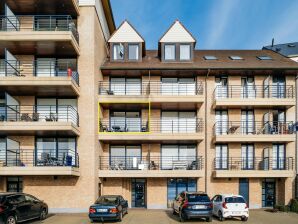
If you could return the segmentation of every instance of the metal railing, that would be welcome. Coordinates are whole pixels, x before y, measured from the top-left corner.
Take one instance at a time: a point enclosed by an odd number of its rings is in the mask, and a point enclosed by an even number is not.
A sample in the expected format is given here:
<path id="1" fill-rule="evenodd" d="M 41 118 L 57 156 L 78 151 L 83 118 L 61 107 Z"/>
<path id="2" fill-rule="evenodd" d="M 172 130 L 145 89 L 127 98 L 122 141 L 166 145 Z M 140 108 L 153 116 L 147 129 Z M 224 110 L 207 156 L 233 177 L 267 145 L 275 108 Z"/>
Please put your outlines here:
<path id="1" fill-rule="evenodd" d="M 294 132 L 294 123 L 292 122 L 271 122 L 249 121 L 227 121 L 225 122 L 216 122 L 214 126 L 213 127 L 213 134 L 216 135 L 231 135 L 235 134 L 250 135 L 250 134 L 255 135 L 260 135 L 264 134 L 269 135 L 278 135 L 293 134 Z"/>
<path id="2" fill-rule="evenodd" d="M 148 95 L 152 94 L 170 96 L 176 96 L 199 95 L 203 95 L 203 82 L 183 83 L 165 83 L 158 81 L 145 81 L 137 81 L 121 82 L 99 81 L 99 94 L 102 95 Z"/>
<path id="3" fill-rule="evenodd" d="M 0 76 L 26 76 L 49 77 L 71 77 L 79 86 L 79 74 L 77 71 L 77 67 L 76 60 L 72 59 L 54 60 L 40 60 L 30 61 L 20 60 L 22 61 L 14 60 L 10 60 L 0 59 Z"/>
<path id="4" fill-rule="evenodd" d="M 261 85 L 257 85 L 245 86 L 237 85 L 217 86 L 215 89 L 213 93 L 213 98 L 215 99 L 236 98 L 241 98 L 245 99 L 246 98 L 250 99 L 259 98 L 294 98 L 295 96 L 295 89 L 293 85 L 284 85 L 278 84 L 280 85 L 266 85 L 268 86 Z"/>
<path id="5" fill-rule="evenodd" d="M 79 158 L 78 153 L 71 149 L 34 149 L 36 150 L 30 149 L 8 149 L 0 154 L 0 166 L 7 166 L 11 167 L 16 166 L 20 167 L 35 166 L 66 166 L 79 167 Z"/>
<path id="6" fill-rule="evenodd" d="M 203 119 L 199 118 L 195 118 L 187 120 L 173 120 L 159 119 L 141 120 L 141 118 L 135 118 L 124 121 L 118 120 L 116 121 L 112 119 L 100 119 L 100 132 L 145 132 L 166 133 L 192 133 L 203 132 L 204 124 Z"/>
<path id="7" fill-rule="evenodd" d="M 203 160 L 202 156 L 197 157 L 193 156 L 151 156 L 101 156 L 99 160 L 99 169 L 102 170 L 203 170 Z"/>
<path id="8" fill-rule="evenodd" d="M 62 105 L 57 106 L 49 105 L 20 105 L 22 106 L 13 105 L 0 106 L 0 122 L 13 122 L 17 121 L 28 122 L 70 122 L 79 127 L 79 117 L 78 113 L 76 109 L 69 105 L 62 106 Z"/>
<path id="9" fill-rule="evenodd" d="M 17 16 L 0 16 L 0 31 L 57 31 L 71 31 L 75 39 L 79 44 L 79 34 L 77 30 L 75 22 L 70 15 L 19 15 Z"/>
<path id="10" fill-rule="evenodd" d="M 215 158 L 214 161 L 214 169 L 217 170 L 293 170 L 294 168 L 294 161 L 293 157 L 278 158 L 260 157 L 230 157 L 228 158 Z"/>

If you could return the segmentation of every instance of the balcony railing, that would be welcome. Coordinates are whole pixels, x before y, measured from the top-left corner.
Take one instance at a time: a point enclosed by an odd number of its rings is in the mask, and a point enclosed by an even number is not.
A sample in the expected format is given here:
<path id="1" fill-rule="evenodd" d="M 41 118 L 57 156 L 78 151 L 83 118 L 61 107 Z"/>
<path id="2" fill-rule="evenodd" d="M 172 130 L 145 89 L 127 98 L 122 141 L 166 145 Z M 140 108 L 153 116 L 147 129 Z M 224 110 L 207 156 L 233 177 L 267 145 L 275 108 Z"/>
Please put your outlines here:
<path id="1" fill-rule="evenodd" d="M 294 98 L 295 96 L 295 90 L 294 86 L 290 85 L 266 85 L 268 86 L 260 85 L 243 86 L 239 85 L 229 85 L 227 86 L 217 86 L 214 91 L 213 94 L 213 98 L 215 99 L 236 98 L 250 99 L 259 98 Z"/>
<path id="2" fill-rule="evenodd" d="M 23 77 L 23 76 L 52 77 L 71 77 L 79 86 L 79 73 L 77 72 L 76 63 L 70 59 L 64 59 L 63 61 L 59 60 L 55 60 L 49 61 L 45 60 L 39 61 L 40 60 L 32 61 L 24 61 L 10 60 L 0 59 L 0 76 L 18 76 Z"/>
<path id="3" fill-rule="evenodd" d="M 66 166 L 79 167 L 79 158 L 78 154 L 74 150 L 68 149 L 58 149 L 60 150 L 52 149 L 44 149 L 40 150 L 26 149 L 8 149 L 0 154 L 0 166 L 13 167 L 15 166 L 20 167 L 44 166 L 50 167 L 57 166 Z"/>
<path id="4" fill-rule="evenodd" d="M 137 81 L 121 82 L 99 81 L 99 94 L 102 95 L 148 95 L 153 94 L 167 96 L 177 96 L 198 95 L 203 95 L 203 82 L 183 83 L 165 83 L 158 81 Z"/>
<path id="5" fill-rule="evenodd" d="M 99 169 L 102 170 L 203 170 L 203 159 L 201 156 L 197 157 L 191 156 L 109 156 L 102 156 L 99 160 Z"/>
<path id="6" fill-rule="evenodd" d="M 76 109 L 69 105 L 62 106 L 44 105 L 34 105 L 10 106 L 0 106 L 0 122 L 14 122 L 18 121 L 25 122 L 70 122 L 79 127 L 79 117 L 78 113 Z"/>
<path id="7" fill-rule="evenodd" d="M 79 44 L 79 34 L 76 28 L 75 23 L 70 15 L 20 15 L 18 16 L 0 16 L 0 31 L 57 31 L 71 31 L 75 39 Z"/>
<path id="8" fill-rule="evenodd" d="M 227 122 L 221 121 L 223 122 L 216 122 L 214 126 L 213 127 L 213 131 L 214 135 L 231 135 L 235 134 L 246 135 L 280 135 L 293 134 L 294 132 L 294 123 L 292 122 L 275 122 L 243 121 L 225 121 Z"/>
<path id="9" fill-rule="evenodd" d="M 203 119 L 199 118 L 194 118 L 189 120 L 176 120 L 156 119 L 152 119 L 144 121 L 141 121 L 141 119 L 135 119 L 123 121 L 114 121 L 110 119 L 104 119 L 100 120 L 100 132 L 144 132 L 167 133 L 171 134 L 178 133 L 192 133 L 203 132 L 204 124 Z"/>
<path id="10" fill-rule="evenodd" d="M 292 157 L 278 158 L 268 158 L 270 157 L 265 158 L 261 157 L 232 157 L 228 158 L 215 158 L 214 163 L 214 169 L 217 170 L 293 170 L 294 168 L 294 160 Z"/>

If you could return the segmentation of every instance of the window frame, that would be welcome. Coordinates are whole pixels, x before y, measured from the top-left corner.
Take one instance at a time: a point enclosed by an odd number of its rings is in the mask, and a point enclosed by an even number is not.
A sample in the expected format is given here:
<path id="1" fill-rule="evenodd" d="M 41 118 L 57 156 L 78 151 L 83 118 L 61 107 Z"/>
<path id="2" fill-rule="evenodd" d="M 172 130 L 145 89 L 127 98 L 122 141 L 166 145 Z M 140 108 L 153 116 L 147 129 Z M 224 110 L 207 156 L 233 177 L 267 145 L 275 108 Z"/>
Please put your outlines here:
<path id="1" fill-rule="evenodd" d="M 212 55 L 205 55 L 203 56 L 204 60 L 211 61 L 217 61 L 218 59 L 216 56 Z"/>
<path id="2" fill-rule="evenodd" d="M 112 60 L 115 61 L 124 61 L 125 59 L 126 54 L 125 53 L 125 43 L 118 42 L 120 43 L 113 43 L 112 46 Z M 114 51 L 116 50 L 114 50 L 117 45 L 120 47 L 122 44 L 123 48 L 123 57 L 119 59 L 115 58 L 115 53 Z"/>
<path id="3" fill-rule="evenodd" d="M 179 46 L 179 60 L 182 61 L 191 61 L 192 59 L 192 45 L 189 43 L 180 43 Z M 189 48 L 189 58 L 187 59 L 181 59 L 181 46 L 188 46 Z"/>
<path id="4" fill-rule="evenodd" d="M 130 61 L 139 61 L 140 59 L 140 44 L 138 43 L 128 43 L 127 46 L 127 60 Z M 130 50 L 130 46 L 137 46 L 138 50 L 137 51 L 137 58 L 135 59 L 131 59 L 130 56 L 130 52 L 129 54 Z"/>
<path id="5" fill-rule="evenodd" d="M 176 61 L 177 59 L 177 51 L 176 44 L 174 43 L 164 43 L 163 46 L 164 44 L 163 49 L 163 60 L 168 62 L 172 61 Z M 168 46 L 174 46 L 174 58 L 172 59 L 166 59 L 166 47 Z"/>
<path id="6" fill-rule="evenodd" d="M 273 61 L 273 58 L 267 55 L 259 55 L 261 56 L 256 56 L 259 60 L 264 61 Z"/>
<path id="7" fill-rule="evenodd" d="M 229 58 L 233 61 L 242 61 L 245 59 L 241 56 L 237 55 L 230 55 Z"/>

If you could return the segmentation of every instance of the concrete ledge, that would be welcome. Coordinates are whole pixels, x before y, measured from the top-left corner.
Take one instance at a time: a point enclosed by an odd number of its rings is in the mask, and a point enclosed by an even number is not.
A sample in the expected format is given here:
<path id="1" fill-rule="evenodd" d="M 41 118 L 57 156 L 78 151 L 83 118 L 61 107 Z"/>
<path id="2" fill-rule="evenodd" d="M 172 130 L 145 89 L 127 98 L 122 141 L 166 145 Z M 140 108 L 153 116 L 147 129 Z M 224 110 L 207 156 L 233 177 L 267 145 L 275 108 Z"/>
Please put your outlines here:
<path id="1" fill-rule="evenodd" d="M 295 172 L 292 170 L 245 170 L 215 170 L 217 171 L 213 171 L 213 177 L 218 178 L 280 178 L 295 177 Z"/>
<path id="2" fill-rule="evenodd" d="M 0 167 L 0 176 L 35 176 L 39 175 L 42 176 L 53 176 L 51 175 L 60 176 L 80 176 L 79 168 L 74 167 L 60 166 L 51 167 L 47 166 L 46 167 L 32 166 L 27 166 L 29 167 L 23 166 L 25 167 Z"/>
<path id="3" fill-rule="evenodd" d="M 213 105 L 213 109 L 215 109 L 221 107 L 233 108 L 242 107 L 252 106 L 255 107 L 264 108 L 264 107 L 268 108 L 268 106 L 284 106 L 288 108 L 294 106 L 295 106 L 295 98 L 226 98 L 222 99 L 218 99 L 214 100 Z"/>
<path id="4" fill-rule="evenodd" d="M 275 135 L 257 134 L 246 135 L 238 134 L 231 134 L 229 135 L 218 135 L 213 137 L 213 141 L 216 142 L 272 142 L 273 140 L 276 142 L 294 142 L 295 140 L 295 135 L 293 134 L 273 134 Z"/>
<path id="5" fill-rule="evenodd" d="M 204 171 L 202 170 L 99 170 L 99 177 L 117 177 L 121 178 L 121 177 L 125 178 L 132 177 L 136 178 L 141 177 L 139 178 L 150 177 L 160 178 L 165 177 L 203 177 L 204 175 Z"/>

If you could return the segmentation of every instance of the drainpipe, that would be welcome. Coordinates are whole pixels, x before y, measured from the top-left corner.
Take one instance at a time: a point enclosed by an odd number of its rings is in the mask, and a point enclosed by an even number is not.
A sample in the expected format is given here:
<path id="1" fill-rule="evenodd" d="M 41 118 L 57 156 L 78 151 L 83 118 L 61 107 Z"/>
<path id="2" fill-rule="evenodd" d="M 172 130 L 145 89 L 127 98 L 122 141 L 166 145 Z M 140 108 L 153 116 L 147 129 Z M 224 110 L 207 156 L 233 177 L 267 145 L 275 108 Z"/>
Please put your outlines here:
<path id="1" fill-rule="evenodd" d="M 298 198 L 298 180 L 297 176 L 298 166 L 298 140 L 298 133 L 295 129 L 295 175 L 296 173 L 295 182 L 295 197 Z M 298 118 L 297 110 L 298 102 L 298 84 L 298 72 L 296 73 L 295 82 L 295 125 L 296 125 Z M 296 130 L 296 127 L 295 128 Z"/>
<path id="2" fill-rule="evenodd" d="M 204 85 L 205 91 L 204 105 L 205 113 L 204 112 L 205 116 L 204 120 L 205 120 L 204 128 L 205 126 L 204 130 L 205 134 L 204 132 L 205 149 L 205 181 L 205 191 L 207 194 L 207 186 L 208 186 L 207 182 L 208 178 L 207 173 L 208 175 L 207 168 L 208 163 L 207 160 L 208 156 L 207 155 L 208 151 L 207 134 L 207 116 L 208 118 L 207 111 L 207 81 L 209 74 L 211 70 L 209 68 L 205 78 L 205 87 Z"/>

